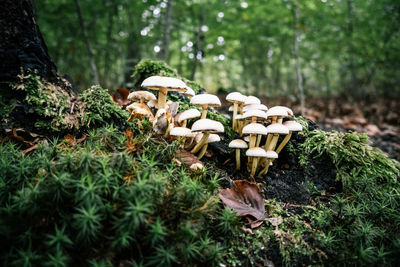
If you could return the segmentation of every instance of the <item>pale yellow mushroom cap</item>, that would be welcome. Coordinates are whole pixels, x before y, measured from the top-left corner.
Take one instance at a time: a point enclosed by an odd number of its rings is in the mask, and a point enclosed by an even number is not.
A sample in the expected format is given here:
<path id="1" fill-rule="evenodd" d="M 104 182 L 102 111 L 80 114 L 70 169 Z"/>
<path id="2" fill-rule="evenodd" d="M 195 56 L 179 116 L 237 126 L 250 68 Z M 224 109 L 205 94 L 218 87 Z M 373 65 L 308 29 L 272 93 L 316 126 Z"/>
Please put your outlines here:
<path id="1" fill-rule="evenodd" d="M 256 117 L 257 119 L 266 120 L 267 118 L 267 116 L 265 112 L 260 110 L 254 109 L 250 110 L 249 110 L 242 115 L 244 119 Z"/>
<path id="2" fill-rule="evenodd" d="M 257 147 L 253 147 L 255 148 L 251 148 L 246 151 L 246 156 L 251 157 L 267 157 L 267 153 L 263 148 Z"/>
<path id="3" fill-rule="evenodd" d="M 243 112 L 244 112 L 254 109 L 265 111 L 269 110 L 268 109 L 268 107 L 266 105 L 262 104 L 249 104 L 251 105 L 247 105 L 243 108 Z"/>
<path id="4" fill-rule="evenodd" d="M 276 134 L 280 134 L 284 135 L 289 134 L 289 129 L 285 126 L 279 123 L 275 123 L 271 124 L 266 127 L 268 132 L 269 133 Z"/>
<path id="5" fill-rule="evenodd" d="M 192 128 L 192 132 L 213 132 L 215 133 L 220 132 L 224 132 L 224 126 L 220 122 L 208 119 L 200 119 L 193 123 Z"/>
<path id="6" fill-rule="evenodd" d="M 261 124 L 256 123 L 252 123 L 247 125 L 242 129 L 242 133 L 245 134 L 254 134 L 263 135 L 267 135 L 269 132 L 267 128 Z"/>
<path id="7" fill-rule="evenodd" d="M 216 134 L 210 134 L 206 142 L 206 143 L 210 143 L 217 142 L 221 141 L 220 136 Z M 195 140 L 196 143 L 199 143 L 202 138 L 204 134 L 202 133 L 200 133 L 196 135 Z"/>
<path id="8" fill-rule="evenodd" d="M 273 106 L 275 107 L 271 107 L 266 113 L 268 117 L 286 117 L 288 116 L 288 112 L 287 109 L 281 106 Z"/>
<path id="9" fill-rule="evenodd" d="M 247 97 L 238 92 L 232 92 L 234 93 L 230 93 L 226 96 L 226 100 L 233 103 L 244 103 Z"/>
<path id="10" fill-rule="evenodd" d="M 234 139 L 236 140 L 232 140 L 229 144 L 229 148 L 237 148 L 241 149 L 248 148 L 248 146 L 246 142 L 240 139 Z"/>
<path id="11" fill-rule="evenodd" d="M 183 127 L 175 127 L 170 130 L 170 135 L 173 136 L 192 137 L 191 136 L 192 134 L 190 129 Z"/>
<path id="12" fill-rule="evenodd" d="M 190 104 L 200 106 L 221 107 L 221 103 L 219 99 L 216 95 L 208 94 L 198 94 L 200 95 L 196 95 L 191 98 Z"/>
<path id="13" fill-rule="evenodd" d="M 201 113 L 196 109 L 189 109 L 184 111 L 179 115 L 178 122 L 181 123 L 182 121 L 191 119 L 196 118 L 201 116 Z"/>
<path id="14" fill-rule="evenodd" d="M 274 151 L 268 151 L 266 152 L 267 156 L 266 157 L 271 159 L 275 159 L 278 158 L 278 154 Z"/>
<path id="15" fill-rule="evenodd" d="M 143 99 L 147 102 L 147 101 L 156 100 L 156 99 L 155 95 L 150 92 L 142 90 L 141 91 L 137 91 L 133 92 L 128 95 L 128 99 L 131 100 L 135 101 Z"/>
<path id="16" fill-rule="evenodd" d="M 192 88 L 188 87 L 187 88 L 187 89 L 184 93 L 183 91 L 183 95 L 190 97 L 193 97 L 195 94 L 194 90 Z"/>
<path id="17" fill-rule="evenodd" d="M 260 99 L 254 96 L 247 96 L 245 101 L 244 104 L 244 105 L 257 104 L 261 104 L 261 103 Z"/>
<path id="18" fill-rule="evenodd" d="M 295 121 L 287 121 L 282 124 L 287 127 L 289 130 L 290 131 L 294 132 L 297 131 L 302 131 L 302 125 L 299 123 Z"/>
<path id="19" fill-rule="evenodd" d="M 159 76 L 152 76 L 147 78 L 142 82 L 141 87 L 145 87 L 154 90 L 159 90 L 159 88 L 166 88 L 170 91 L 183 91 L 183 92 L 187 90 L 187 85 L 181 80 L 176 78 Z"/>

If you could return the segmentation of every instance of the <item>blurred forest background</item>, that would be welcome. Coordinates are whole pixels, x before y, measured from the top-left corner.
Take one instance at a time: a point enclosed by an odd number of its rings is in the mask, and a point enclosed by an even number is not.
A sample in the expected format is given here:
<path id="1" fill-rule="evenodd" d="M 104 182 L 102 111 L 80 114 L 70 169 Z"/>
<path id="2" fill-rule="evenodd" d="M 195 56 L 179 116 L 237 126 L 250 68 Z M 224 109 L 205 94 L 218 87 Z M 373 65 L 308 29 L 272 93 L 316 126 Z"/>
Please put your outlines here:
<path id="1" fill-rule="evenodd" d="M 400 91 L 400 2 L 396 0 L 244 0 L 128 0 L 35 0 L 39 26 L 60 73 L 68 73 L 81 91 L 96 83 L 110 89 L 132 86 L 131 76 L 135 64 L 145 58 L 164 60 L 185 77 L 201 82 L 209 92 L 238 90 L 247 94 L 263 95 L 269 97 L 284 96 L 296 100 L 302 87 L 306 96 L 321 96 L 342 95 L 363 98 L 367 96 L 398 96 Z"/>

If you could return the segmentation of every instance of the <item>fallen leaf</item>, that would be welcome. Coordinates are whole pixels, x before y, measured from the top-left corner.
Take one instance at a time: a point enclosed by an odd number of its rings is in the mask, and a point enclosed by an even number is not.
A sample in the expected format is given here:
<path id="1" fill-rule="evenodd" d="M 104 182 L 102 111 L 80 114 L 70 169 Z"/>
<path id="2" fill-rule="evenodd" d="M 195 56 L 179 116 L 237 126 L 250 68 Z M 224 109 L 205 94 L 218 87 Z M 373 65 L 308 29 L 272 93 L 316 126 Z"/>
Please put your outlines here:
<path id="1" fill-rule="evenodd" d="M 114 102 L 118 104 L 120 106 L 124 106 L 129 104 L 130 102 L 127 98 L 130 92 L 128 89 L 122 88 L 117 88 L 116 91 L 110 94 L 113 101 Z"/>
<path id="2" fill-rule="evenodd" d="M 238 216 L 247 216 L 250 221 L 251 228 L 254 228 L 260 225 L 265 219 L 265 212 L 264 199 L 262 194 L 259 188 L 255 183 L 244 180 L 236 180 L 233 187 L 229 189 L 223 189 L 219 190 L 219 196 L 225 205 L 232 209 L 236 212 Z"/>

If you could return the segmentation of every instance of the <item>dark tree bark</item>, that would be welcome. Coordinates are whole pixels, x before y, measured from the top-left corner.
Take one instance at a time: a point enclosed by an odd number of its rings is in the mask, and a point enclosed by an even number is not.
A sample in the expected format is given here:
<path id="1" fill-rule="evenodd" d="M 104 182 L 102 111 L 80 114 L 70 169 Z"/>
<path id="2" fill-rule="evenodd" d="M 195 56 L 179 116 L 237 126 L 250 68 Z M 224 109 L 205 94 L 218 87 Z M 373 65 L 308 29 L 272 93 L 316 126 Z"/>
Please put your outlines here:
<path id="1" fill-rule="evenodd" d="M 3 83 L 15 81 L 19 73 L 21 73 L 21 68 L 25 71 L 30 70 L 36 70 L 39 76 L 46 80 L 60 85 L 64 84 L 63 88 L 72 86 L 69 83 L 59 77 L 57 73 L 57 68 L 49 56 L 47 47 L 37 24 L 36 14 L 34 9 L 33 0 L 1 0 L 0 17 L 0 82 Z"/>

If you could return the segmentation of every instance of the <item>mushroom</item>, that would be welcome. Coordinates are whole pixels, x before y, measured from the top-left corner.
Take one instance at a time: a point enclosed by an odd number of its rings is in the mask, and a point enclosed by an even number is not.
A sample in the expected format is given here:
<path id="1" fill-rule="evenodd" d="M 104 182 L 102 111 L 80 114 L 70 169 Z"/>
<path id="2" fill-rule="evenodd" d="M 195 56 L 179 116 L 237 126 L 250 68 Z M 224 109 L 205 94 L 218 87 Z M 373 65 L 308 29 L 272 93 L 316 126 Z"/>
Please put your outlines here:
<path id="1" fill-rule="evenodd" d="M 251 148 L 246 151 L 246 156 L 250 157 L 248 158 L 253 158 L 252 162 L 251 169 L 250 177 L 253 178 L 256 172 L 257 167 L 258 163 L 260 157 L 264 157 L 263 158 L 267 157 L 267 153 L 263 148 L 257 147 L 253 147 L 255 148 Z"/>
<path id="2" fill-rule="evenodd" d="M 251 118 L 251 122 L 254 123 L 256 123 L 258 119 L 258 121 L 263 121 L 267 120 L 267 116 L 265 112 L 260 110 L 254 109 L 253 109 L 245 112 L 242 116 L 245 120 L 249 118 Z M 257 138 L 256 144 L 254 145 L 258 147 L 261 141 L 261 135 L 258 135 Z"/>
<path id="3" fill-rule="evenodd" d="M 285 135 L 289 134 L 289 129 L 285 126 L 279 123 L 274 123 L 267 126 L 268 136 L 268 137 L 271 136 L 270 138 L 267 138 L 267 141 L 265 145 L 265 150 L 268 151 L 272 151 L 274 150 L 279 137 L 279 135 Z"/>
<path id="4" fill-rule="evenodd" d="M 150 92 L 142 90 L 141 91 L 137 91 L 133 92 L 128 95 L 128 99 L 132 101 L 139 101 L 141 104 L 146 103 L 152 100 L 156 100 L 156 99 L 155 95 Z"/>
<path id="5" fill-rule="evenodd" d="M 274 151 L 267 151 L 266 154 L 267 154 L 266 159 L 266 164 L 264 169 L 259 173 L 258 177 L 260 177 L 268 172 L 269 166 L 272 165 L 272 161 L 278 158 L 278 154 Z"/>
<path id="6" fill-rule="evenodd" d="M 266 135 L 269 133 L 266 127 L 261 124 L 257 123 L 253 123 L 246 125 L 243 129 L 242 134 L 249 134 L 250 136 L 249 148 L 251 148 L 255 147 L 257 135 Z"/>
<path id="7" fill-rule="evenodd" d="M 281 123 L 283 118 L 286 117 L 288 117 L 288 111 L 286 107 L 280 106 L 275 106 L 273 107 L 272 107 L 266 112 L 268 119 L 271 119 L 271 122 L 274 123 L 278 122 Z"/>
<path id="8" fill-rule="evenodd" d="M 289 134 L 287 134 L 280 144 L 276 150 L 276 153 L 280 153 L 281 151 L 290 139 L 292 134 L 292 132 L 298 131 L 302 131 L 302 125 L 299 123 L 295 121 L 287 121 L 282 124 L 287 127 L 289 131 Z"/>
<path id="9" fill-rule="evenodd" d="M 236 132 L 237 132 L 241 135 L 242 135 L 242 131 L 244 119 L 242 114 L 238 114 L 237 116 L 236 114 L 236 122 L 237 120 L 236 128 Z"/>
<path id="10" fill-rule="evenodd" d="M 183 91 L 183 95 L 189 98 L 189 99 L 193 97 L 194 95 L 195 97 L 195 93 L 193 89 L 189 87 L 187 87 L 187 89 L 184 93 Z"/>
<path id="11" fill-rule="evenodd" d="M 255 109 L 265 111 L 269 110 L 268 109 L 268 107 L 266 105 L 262 104 L 249 104 L 251 105 L 247 105 L 243 107 L 243 112 L 245 112 L 249 110 Z"/>
<path id="12" fill-rule="evenodd" d="M 179 114 L 178 123 L 182 123 L 183 121 L 182 127 L 186 127 L 187 123 L 187 120 L 199 117 L 201 116 L 200 112 L 196 109 L 188 109 L 190 110 L 186 110 Z"/>
<path id="13" fill-rule="evenodd" d="M 227 95 L 226 98 L 227 101 L 233 103 L 233 107 L 232 124 L 232 128 L 235 129 L 236 129 L 236 117 L 238 109 L 238 105 L 244 103 L 247 98 L 247 97 L 238 92 L 234 92 Z"/>
<path id="14" fill-rule="evenodd" d="M 249 147 L 248 146 L 246 142 L 240 139 L 234 139 L 236 140 L 232 140 L 229 144 L 229 148 L 233 148 L 235 149 L 236 165 L 236 170 L 240 170 L 240 149 L 244 149 Z"/>
<path id="15" fill-rule="evenodd" d="M 196 95 L 191 98 L 190 104 L 203 107 L 202 108 L 202 110 L 201 119 L 205 119 L 207 114 L 208 107 L 220 107 L 221 105 L 221 103 L 218 97 L 214 95 L 210 94 L 199 94 L 201 95 Z"/>
<path id="16" fill-rule="evenodd" d="M 201 159 L 204 155 L 208 147 L 208 145 L 209 143 L 218 142 L 221 140 L 219 136 L 220 135 L 214 134 L 210 134 L 208 138 L 205 143 L 205 145 L 203 145 L 197 157 L 199 158 L 197 159 Z M 202 137 L 203 136 L 199 135 L 195 137 L 199 139 L 197 140 L 200 141 Z"/>
<path id="17" fill-rule="evenodd" d="M 190 129 L 183 127 L 175 127 L 171 129 L 169 134 L 171 135 L 169 136 L 175 136 L 179 137 L 179 141 L 181 142 L 181 148 L 183 148 L 185 143 L 185 139 L 186 137 L 190 137 L 192 134 Z"/>
<path id="18" fill-rule="evenodd" d="M 220 122 L 208 119 L 200 119 L 195 122 L 192 126 L 192 132 L 201 132 L 204 134 L 200 141 L 191 151 L 191 153 L 197 153 L 200 149 L 205 143 L 211 133 L 225 132 L 224 131 L 224 126 Z"/>
<path id="19" fill-rule="evenodd" d="M 130 118 L 129 116 L 128 121 L 133 121 L 131 120 L 135 117 L 139 117 L 137 118 L 141 119 L 145 117 L 146 117 L 151 121 L 155 120 L 154 119 L 154 117 L 151 111 L 147 105 L 135 102 L 135 103 L 132 104 L 126 107 L 126 110 L 131 113 Z"/>
<path id="20" fill-rule="evenodd" d="M 257 104 L 261 104 L 261 103 L 260 99 L 254 96 L 247 96 L 245 101 L 244 103 L 245 107 L 246 105 Z"/>
<path id="21" fill-rule="evenodd" d="M 150 88 L 148 89 L 154 90 L 158 90 L 158 109 L 165 109 L 166 101 L 166 99 L 168 91 L 181 91 L 183 92 L 187 90 L 187 85 L 182 81 L 176 78 L 168 77 L 156 76 L 152 76 L 147 78 L 142 82 L 141 87 Z"/>

